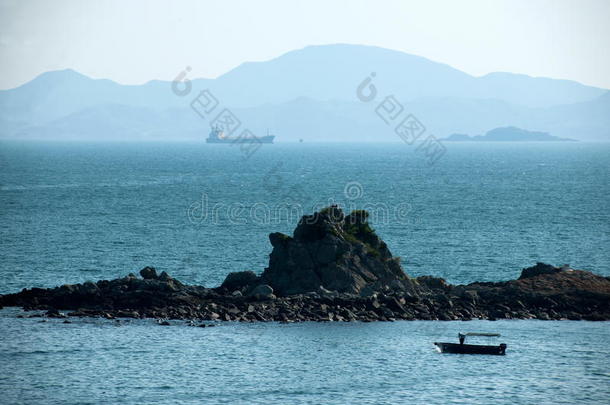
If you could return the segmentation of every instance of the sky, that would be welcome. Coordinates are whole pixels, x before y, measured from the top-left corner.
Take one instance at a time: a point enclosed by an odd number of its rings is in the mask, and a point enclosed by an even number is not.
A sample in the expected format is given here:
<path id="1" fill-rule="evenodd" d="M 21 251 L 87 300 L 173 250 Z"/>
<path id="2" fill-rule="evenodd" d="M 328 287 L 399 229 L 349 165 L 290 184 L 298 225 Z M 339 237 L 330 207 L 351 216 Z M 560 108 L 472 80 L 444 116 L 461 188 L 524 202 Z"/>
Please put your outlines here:
<path id="1" fill-rule="evenodd" d="M 187 66 L 192 68 L 191 77 L 215 78 L 244 62 L 269 60 L 289 51 L 311 45 L 342 43 L 373 45 L 413 54 L 444 63 L 476 76 L 498 71 L 572 80 L 585 84 L 610 89 L 610 0 L 546 0 L 384 1 L 272 0 L 254 1 L 238 0 L 216 1 L 84 1 L 62 0 L 50 1 L 0 0 L 0 89 L 14 88 L 46 71 L 70 68 L 94 78 L 108 78 L 123 84 L 140 84 L 154 79 L 171 80 Z"/>

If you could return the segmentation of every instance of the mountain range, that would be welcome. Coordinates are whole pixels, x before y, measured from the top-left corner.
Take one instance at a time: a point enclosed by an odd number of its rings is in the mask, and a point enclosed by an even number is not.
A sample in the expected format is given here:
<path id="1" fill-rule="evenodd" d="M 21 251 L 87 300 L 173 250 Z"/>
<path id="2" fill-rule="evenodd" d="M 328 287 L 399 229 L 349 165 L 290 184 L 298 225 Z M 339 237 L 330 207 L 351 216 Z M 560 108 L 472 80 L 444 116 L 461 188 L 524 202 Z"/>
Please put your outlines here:
<path id="1" fill-rule="evenodd" d="M 93 79 L 72 70 L 46 72 L 17 88 L 0 91 L 0 137 L 18 139 L 204 140 L 213 116 L 202 118 L 189 107 L 193 99 L 205 88 L 220 102 L 214 114 L 228 107 L 245 127 L 260 135 L 271 129 L 279 141 L 401 141 L 394 131 L 395 122 L 386 125 L 377 107 L 389 95 L 403 107 L 400 117 L 410 114 L 417 117 L 428 133 L 441 137 L 456 133 L 483 133 L 495 127 L 513 126 L 579 140 L 610 141 L 610 91 L 573 82 L 508 73 L 493 73 L 480 77 L 475 77 L 443 64 L 417 56 L 377 47 L 356 45 L 322 45 L 292 51 L 268 61 L 244 63 L 216 79 L 192 79 L 190 94 L 181 96 L 172 91 L 172 82 L 155 80 L 139 85 L 124 85 L 105 79 Z M 356 89 L 368 77 L 377 95 L 373 101 L 360 101 Z"/>

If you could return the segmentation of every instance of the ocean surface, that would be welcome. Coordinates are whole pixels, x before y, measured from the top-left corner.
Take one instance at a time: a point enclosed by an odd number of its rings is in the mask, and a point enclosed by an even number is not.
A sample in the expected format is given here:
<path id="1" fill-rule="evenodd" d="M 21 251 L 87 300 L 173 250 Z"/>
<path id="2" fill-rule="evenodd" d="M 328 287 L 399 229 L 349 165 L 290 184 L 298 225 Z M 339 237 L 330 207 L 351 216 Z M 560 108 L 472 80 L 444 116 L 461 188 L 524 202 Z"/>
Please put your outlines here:
<path id="1" fill-rule="evenodd" d="M 390 323 L 357 323 L 245 324 L 223 323 L 213 328 L 191 327 L 177 321 L 171 326 L 159 326 L 152 320 L 139 320 L 126 323 L 97 319 L 76 319 L 70 325 L 57 318 L 42 323 L 36 318 L 14 320 L 13 309 L 0 311 L 0 328 L 4 337 L 0 349 L 0 390 L 2 403 L 59 404 L 342 404 L 607 404 L 610 397 L 610 330 L 608 322 L 518 320 L 453 322 L 431 321 L 405 321 Z M 440 354 L 434 348 L 433 341 L 457 342 L 457 332 L 467 330 L 501 332 L 500 341 L 508 344 L 506 356 L 488 356 Z"/>
<path id="2" fill-rule="evenodd" d="M 610 275 L 610 144 L 577 143 L 485 144 L 446 143 L 447 152 L 432 165 L 425 153 L 405 144 L 266 144 L 252 154 L 238 146 L 191 144 L 28 143 L 0 142 L 0 293 L 122 276 L 150 265 L 185 282 L 217 286 L 229 271 L 264 270 L 271 250 L 267 234 L 277 231 L 291 233 L 301 215 L 335 202 L 349 209 L 369 208 L 374 227 L 411 276 L 429 274 L 446 278 L 451 283 L 516 279 L 521 269 L 541 261 Z M 214 328 L 188 327 L 181 321 L 164 328 L 151 321 L 114 322 L 96 319 L 40 322 L 39 318 L 16 318 L 16 309 L 0 309 L 0 403 L 283 403 L 432 403 L 505 404 L 606 403 L 610 395 L 610 323 L 510 321 L 356 323 L 352 324 L 223 324 Z M 456 341 L 457 331 L 494 331 L 502 333 L 509 354 L 500 358 L 441 355 L 434 351 L 432 341 Z"/>

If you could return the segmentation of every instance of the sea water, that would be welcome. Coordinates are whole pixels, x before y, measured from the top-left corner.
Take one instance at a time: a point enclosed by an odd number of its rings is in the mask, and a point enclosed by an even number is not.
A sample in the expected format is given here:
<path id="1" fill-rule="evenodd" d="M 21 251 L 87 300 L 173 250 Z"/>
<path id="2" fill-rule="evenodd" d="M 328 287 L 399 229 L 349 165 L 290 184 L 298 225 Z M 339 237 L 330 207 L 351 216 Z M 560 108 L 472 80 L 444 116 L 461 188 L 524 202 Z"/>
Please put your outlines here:
<path id="1" fill-rule="evenodd" d="M 217 286 L 229 271 L 264 270 L 271 250 L 267 234 L 277 231 L 291 233 L 300 216 L 334 202 L 348 209 L 368 208 L 372 213 L 372 224 L 410 276 L 431 274 L 455 283 L 515 279 L 522 268 L 539 261 L 585 269 L 610 276 L 610 145 L 601 143 L 446 144 L 447 152 L 433 163 L 424 152 L 403 144 L 268 144 L 253 152 L 236 145 L 1 142 L 0 147 L 0 293 L 123 276 L 150 264 L 185 282 Z M 215 328 L 193 328 L 180 323 L 164 328 L 151 321 L 118 322 L 87 319 L 64 324 L 62 320 L 18 319 L 16 309 L 0 310 L 0 391 L 6 403 L 404 403 L 604 403 L 610 395 L 609 323 L 520 321 L 414 322 L 335 324 L 223 324 Z M 468 357 L 436 354 L 432 341 L 455 341 L 458 331 L 495 331 L 509 347 L 506 357 Z"/>

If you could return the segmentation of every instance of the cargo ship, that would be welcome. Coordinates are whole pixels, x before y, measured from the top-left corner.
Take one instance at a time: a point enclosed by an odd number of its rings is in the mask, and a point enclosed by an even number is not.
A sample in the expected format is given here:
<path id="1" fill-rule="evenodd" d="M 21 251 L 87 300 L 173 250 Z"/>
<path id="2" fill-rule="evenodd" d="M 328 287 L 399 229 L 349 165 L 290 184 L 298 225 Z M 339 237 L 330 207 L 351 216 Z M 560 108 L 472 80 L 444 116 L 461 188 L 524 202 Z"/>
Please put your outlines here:
<path id="1" fill-rule="evenodd" d="M 227 143 L 231 144 L 236 143 L 273 143 L 275 136 L 268 133 L 266 136 L 258 137 L 253 135 L 249 136 L 239 137 L 232 137 L 225 135 L 223 130 L 217 126 L 212 127 L 207 139 L 206 140 L 207 143 Z"/>

